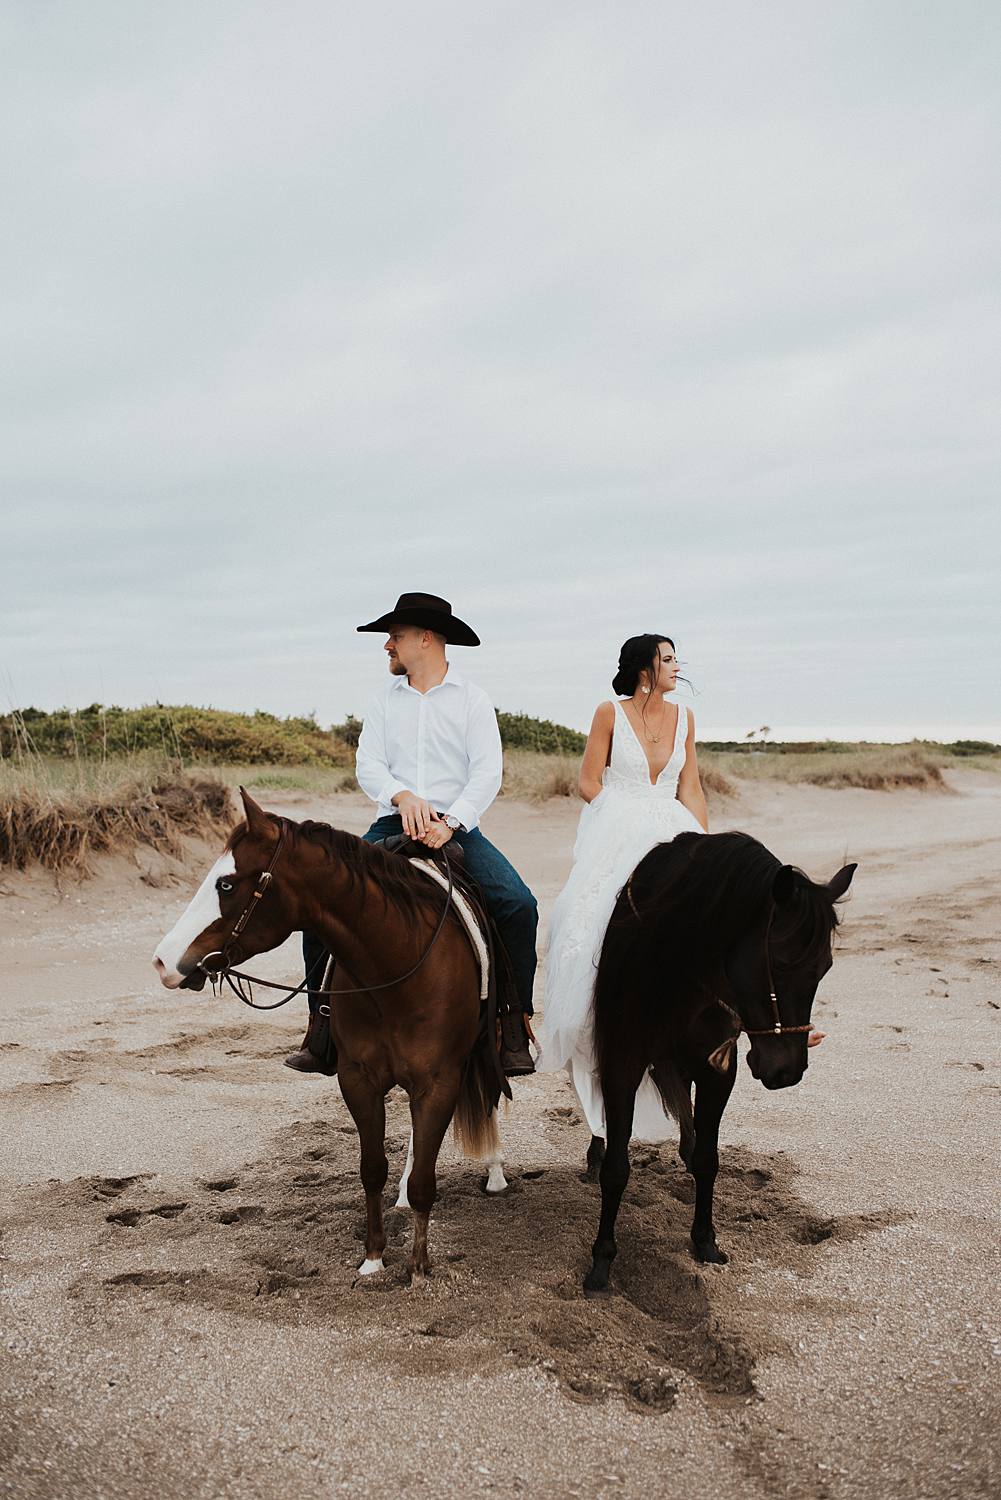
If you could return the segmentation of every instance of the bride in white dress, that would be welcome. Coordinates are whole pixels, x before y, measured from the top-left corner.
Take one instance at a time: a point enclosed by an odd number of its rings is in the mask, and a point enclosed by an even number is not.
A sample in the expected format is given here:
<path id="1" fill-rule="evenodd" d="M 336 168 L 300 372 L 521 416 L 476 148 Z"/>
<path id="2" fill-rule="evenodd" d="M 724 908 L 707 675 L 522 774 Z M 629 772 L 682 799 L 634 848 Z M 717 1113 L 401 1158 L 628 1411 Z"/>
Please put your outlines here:
<path id="1" fill-rule="evenodd" d="M 618 893 L 640 860 L 658 843 L 669 841 L 682 831 L 708 832 L 707 810 L 696 761 L 694 719 L 684 705 L 664 700 L 677 686 L 678 664 L 673 641 L 663 635 L 647 634 L 631 638 L 623 646 L 613 687 L 617 701 L 601 703 L 595 714 L 582 761 L 579 788 L 586 805 L 581 813 L 571 873 L 553 908 L 548 949 L 542 1071 L 567 1070 L 593 1136 L 605 1137 L 604 1108 L 593 1057 L 591 1003 L 598 957 Z M 636 1094 L 633 1138 L 662 1142 L 678 1129 L 667 1117 L 654 1082 L 647 1075 Z"/>

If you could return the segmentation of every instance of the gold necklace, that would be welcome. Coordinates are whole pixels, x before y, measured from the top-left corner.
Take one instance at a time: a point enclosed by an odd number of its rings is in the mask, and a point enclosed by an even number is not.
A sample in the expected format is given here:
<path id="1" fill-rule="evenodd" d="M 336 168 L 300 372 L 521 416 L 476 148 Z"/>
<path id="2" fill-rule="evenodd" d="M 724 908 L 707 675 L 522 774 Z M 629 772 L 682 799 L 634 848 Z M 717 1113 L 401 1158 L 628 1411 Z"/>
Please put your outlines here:
<path id="1" fill-rule="evenodd" d="M 647 727 L 646 722 L 642 714 L 637 707 L 637 710 L 644 737 L 648 743 L 659 744 L 663 734 L 652 736 L 647 732 Z M 660 725 L 662 731 L 664 725 L 664 721 L 666 714 L 666 704 L 662 701 L 662 709 Z M 635 701 L 634 708 L 636 708 Z"/>

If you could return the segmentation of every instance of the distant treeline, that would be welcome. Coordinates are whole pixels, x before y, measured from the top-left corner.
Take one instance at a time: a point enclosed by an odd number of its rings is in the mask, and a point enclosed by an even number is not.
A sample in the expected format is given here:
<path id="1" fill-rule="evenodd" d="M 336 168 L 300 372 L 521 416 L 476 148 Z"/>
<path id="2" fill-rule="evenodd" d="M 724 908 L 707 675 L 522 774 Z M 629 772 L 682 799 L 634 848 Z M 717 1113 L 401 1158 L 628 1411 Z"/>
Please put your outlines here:
<path id="1" fill-rule="evenodd" d="M 104 758 L 158 752 L 187 764 L 352 765 L 363 722 L 350 714 L 344 722 L 324 730 L 312 716 L 279 717 L 262 711 L 247 714 L 187 705 L 151 705 L 135 709 L 95 704 L 83 709 L 47 712 L 29 707 L 0 717 L 0 757 L 11 759 L 33 754 L 65 758 Z M 529 749 L 547 754 L 580 753 L 586 737 L 578 731 L 523 714 L 497 713 L 502 742 L 506 748 Z"/>
<path id="2" fill-rule="evenodd" d="M 757 740 L 751 742 L 745 741 L 699 741 L 699 750 L 720 753 L 735 753 L 747 755 L 794 755 L 853 752 L 861 749 L 882 747 L 882 742 L 840 742 L 831 740 L 800 742 Z M 923 746 L 961 758 L 988 755 L 1001 755 L 1001 746 L 987 741 L 966 739 L 952 742 L 914 741 L 914 745 Z"/>

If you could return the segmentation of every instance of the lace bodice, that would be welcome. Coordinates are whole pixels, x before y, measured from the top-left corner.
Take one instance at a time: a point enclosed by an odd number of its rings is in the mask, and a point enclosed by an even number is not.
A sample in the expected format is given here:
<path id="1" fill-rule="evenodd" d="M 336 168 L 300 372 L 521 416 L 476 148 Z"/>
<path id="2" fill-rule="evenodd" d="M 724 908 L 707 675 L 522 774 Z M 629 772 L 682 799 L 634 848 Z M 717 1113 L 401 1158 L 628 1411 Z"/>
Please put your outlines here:
<path id="1" fill-rule="evenodd" d="M 654 784 L 650 780 L 650 769 L 646 754 L 620 700 L 615 700 L 615 725 L 613 733 L 610 763 L 603 773 L 603 785 L 633 792 L 659 799 L 676 797 L 679 777 L 685 763 L 688 722 L 687 707 L 678 704 L 678 720 L 672 754 Z"/>

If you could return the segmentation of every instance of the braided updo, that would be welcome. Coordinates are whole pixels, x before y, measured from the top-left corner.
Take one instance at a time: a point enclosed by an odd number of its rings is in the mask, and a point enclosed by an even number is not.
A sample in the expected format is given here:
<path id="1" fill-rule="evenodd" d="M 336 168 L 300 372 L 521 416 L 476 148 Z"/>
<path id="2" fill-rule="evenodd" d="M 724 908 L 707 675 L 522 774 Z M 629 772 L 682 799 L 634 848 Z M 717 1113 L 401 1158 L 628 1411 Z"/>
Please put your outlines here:
<path id="1" fill-rule="evenodd" d="M 649 672 L 651 685 L 656 682 L 659 672 L 659 657 L 661 645 L 666 642 L 675 650 L 675 645 L 672 639 L 661 633 L 645 633 L 629 638 L 623 645 L 619 654 L 618 669 L 612 683 L 613 692 L 619 697 L 630 697 L 635 693 L 642 671 Z"/>

